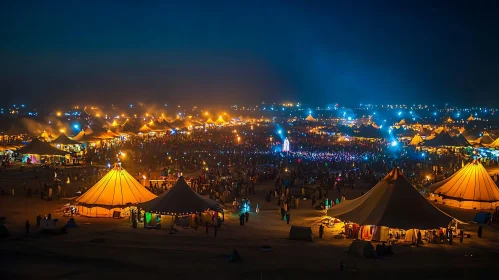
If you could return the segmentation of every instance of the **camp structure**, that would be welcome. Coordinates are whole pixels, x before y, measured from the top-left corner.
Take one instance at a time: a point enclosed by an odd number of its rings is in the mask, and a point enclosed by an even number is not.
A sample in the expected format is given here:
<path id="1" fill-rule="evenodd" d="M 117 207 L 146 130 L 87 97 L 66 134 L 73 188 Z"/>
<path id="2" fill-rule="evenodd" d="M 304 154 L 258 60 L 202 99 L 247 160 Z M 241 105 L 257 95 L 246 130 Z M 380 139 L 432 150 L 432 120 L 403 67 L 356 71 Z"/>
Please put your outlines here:
<path id="1" fill-rule="evenodd" d="M 218 116 L 220 117 L 216 120 L 215 121 L 214 123 L 217 125 L 223 125 L 227 123 L 223 118 L 222 116 Z"/>
<path id="2" fill-rule="evenodd" d="M 351 222 L 361 226 L 377 226 L 398 229 L 437 229 L 441 227 L 446 227 L 452 222 L 453 218 L 439 210 L 433 205 L 416 190 L 402 173 L 399 168 L 394 168 L 389 174 L 364 195 L 356 199 L 344 201 L 334 206 L 327 211 L 327 215 L 346 222 Z"/>
<path id="3" fill-rule="evenodd" d="M 76 136 L 72 137 L 72 140 L 83 143 L 93 142 L 97 142 L 100 141 L 100 140 L 92 136 L 90 132 L 90 134 L 86 132 L 88 130 L 81 130 Z"/>
<path id="4" fill-rule="evenodd" d="M 454 137 L 454 138 L 459 144 L 460 145 L 466 147 L 472 146 L 471 145 L 464 135 L 463 134 L 459 134 L 459 135 Z"/>
<path id="5" fill-rule="evenodd" d="M 51 140 L 51 144 L 69 145 L 77 145 L 81 144 L 80 142 L 70 139 L 68 136 L 63 133 L 61 135 L 52 141 Z"/>
<path id="6" fill-rule="evenodd" d="M 421 142 L 422 144 L 423 140 L 422 137 L 418 134 L 416 134 L 412 139 L 409 144 L 411 146 L 418 146 Z"/>
<path id="7" fill-rule="evenodd" d="M 444 204 L 456 207 L 468 209 L 494 209 L 499 206 L 499 189 L 481 163 L 475 160 L 464 167 L 457 172 L 437 188 L 435 189 L 433 199 Z M 433 189 L 431 185 L 429 189 Z"/>
<path id="8" fill-rule="evenodd" d="M 129 207 L 155 199 L 157 196 L 150 192 L 125 170 L 120 165 L 115 165 L 115 167 L 111 170 L 89 190 L 76 199 L 78 214 L 91 217 L 104 217 L 129 216 Z"/>
<path id="9" fill-rule="evenodd" d="M 307 117 L 306 119 L 305 117 L 305 121 L 317 121 L 317 119 L 315 119 L 310 113 Z"/>
<path id="10" fill-rule="evenodd" d="M 461 145 L 451 136 L 446 132 L 441 132 L 441 133 L 437 135 L 433 138 L 429 140 L 424 141 L 422 145 L 424 146 L 431 147 L 447 147 L 451 146 L 455 147 L 459 147 L 463 146 Z"/>
<path id="11" fill-rule="evenodd" d="M 486 146 L 487 146 L 493 143 L 494 141 L 494 139 L 486 132 L 484 132 L 483 135 L 474 141 L 472 141 L 472 143 L 479 144 Z"/>
<path id="12" fill-rule="evenodd" d="M 37 163 L 41 160 L 40 156 L 53 157 L 63 157 L 70 152 L 63 151 L 56 148 L 50 145 L 49 143 L 41 141 L 35 138 L 25 146 L 16 151 L 20 154 L 24 155 L 23 161 L 28 161 L 28 157 L 31 163 Z"/>
<path id="13" fill-rule="evenodd" d="M 362 124 L 359 128 L 358 132 L 356 133 L 354 137 L 359 138 L 373 139 L 377 139 L 384 138 L 384 137 L 380 130 L 371 125 L 367 126 L 363 125 Z"/>
<path id="14" fill-rule="evenodd" d="M 73 140 L 69 138 L 63 133 L 61 135 L 54 140 L 49 143 L 53 146 L 54 146 L 59 149 L 70 152 L 78 152 L 80 151 L 81 143 L 77 141 Z"/>
<path id="15" fill-rule="evenodd" d="M 471 114 L 470 117 L 467 118 L 468 123 L 469 122 L 474 120 L 474 118 Z"/>
<path id="16" fill-rule="evenodd" d="M 203 197 L 194 191 L 187 183 L 183 177 L 180 177 L 173 187 L 155 199 L 140 205 L 146 212 L 167 215 L 185 215 L 203 212 L 209 210 L 218 211 L 222 210 L 220 204 L 208 198 Z"/>
<path id="17" fill-rule="evenodd" d="M 487 146 L 487 147 L 492 148 L 499 148 L 499 139 L 498 137 L 495 141 L 488 145 Z"/>
<path id="18" fill-rule="evenodd" d="M 214 122 L 211 118 L 211 117 L 207 119 L 205 123 L 208 124 L 214 124 Z"/>

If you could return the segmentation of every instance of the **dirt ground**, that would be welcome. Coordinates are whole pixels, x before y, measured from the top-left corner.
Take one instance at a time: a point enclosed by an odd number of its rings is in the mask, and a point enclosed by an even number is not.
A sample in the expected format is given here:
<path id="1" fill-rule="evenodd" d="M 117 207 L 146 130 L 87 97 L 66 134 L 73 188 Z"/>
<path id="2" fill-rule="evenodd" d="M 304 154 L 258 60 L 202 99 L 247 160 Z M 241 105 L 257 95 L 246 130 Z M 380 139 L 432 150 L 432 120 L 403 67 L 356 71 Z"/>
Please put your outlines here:
<path id="1" fill-rule="evenodd" d="M 66 235 L 43 235 L 32 228 L 32 233 L 25 235 L 23 226 L 28 218 L 33 226 L 37 215 L 52 213 L 53 218 L 58 218 L 61 226 L 69 219 L 61 216 L 59 210 L 66 201 L 45 201 L 35 196 L 30 198 L 19 195 L 0 195 L 0 215 L 7 218 L 5 224 L 11 233 L 11 237 L 0 241 L 1 262 L 0 271 L 3 279 L 136 279 L 140 277 L 181 277 L 177 279 L 260 279 L 351 278 L 365 276 L 394 279 L 402 277 L 411 279 L 423 277 L 427 279 L 462 278 L 474 279 L 496 273 L 495 265 L 499 259 L 499 230 L 484 225 L 484 238 L 478 239 L 475 233 L 478 225 L 468 224 L 467 229 L 474 234 L 461 245 L 457 239 L 453 245 L 443 244 L 426 244 L 422 247 L 399 245 L 394 247 L 394 255 L 386 258 L 372 259 L 355 258 L 346 252 L 352 240 L 334 239 L 328 228 L 323 239 L 318 238 L 318 222 L 324 213 L 311 208 L 311 201 L 302 201 L 299 209 L 291 211 L 291 221 L 289 225 L 280 219 L 277 203 L 264 203 L 264 190 L 271 187 L 270 182 L 257 187 L 257 193 L 251 197 L 253 206 L 259 201 L 261 208 L 259 213 L 252 213 L 248 223 L 244 226 L 239 225 L 237 214 L 228 213 L 224 224 L 215 237 L 212 227 L 207 235 L 204 228 L 194 229 L 180 229 L 175 235 L 166 230 L 132 228 L 126 219 L 106 219 L 75 217 L 78 228 L 68 230 Z M 287 239 L 291 225 L 312 226 L 315 242 L 292 241 Z M 461 220 L 471 221 L 476 211 L 467 211 L 438 205 L 443 210 Z M 243 259 L 243 263 L 228 263 L 227 256 L 236 248 Z M 262 252 L 260 246 L 272 246 L 272 252 Z M 347 269 L 340 272 L 340 263 L 346 261 Z"/>

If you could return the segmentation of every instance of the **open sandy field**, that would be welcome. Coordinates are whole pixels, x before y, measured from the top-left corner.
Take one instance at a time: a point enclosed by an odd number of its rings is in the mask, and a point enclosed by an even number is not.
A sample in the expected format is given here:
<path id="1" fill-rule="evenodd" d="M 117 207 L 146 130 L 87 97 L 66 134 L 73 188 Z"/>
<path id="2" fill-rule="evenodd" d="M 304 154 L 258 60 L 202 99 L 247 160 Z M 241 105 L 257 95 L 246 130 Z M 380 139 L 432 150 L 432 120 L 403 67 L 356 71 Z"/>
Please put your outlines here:
<path id="1" fill-rule="evenodd" d="M 303 201 L 299 209 L 291 211 L 291 224 L 311 226 L 315 236 L 315 243 L 287 240 L 290 226 L 280 219 L 277 204 L 263 202 L 263 190 L 271 187 L 269 182 L 257 188 L 257 193 L 251 197 L 253 205 L 260 201 L 261 211 L 257 214 L 253 212 L 246 226 L 240 226 L 236 215 L 227 213 L 224 225 L 215 237 L 212 227 L 207 235 L 204 228 L 194 229 L 181 229 L 174 235 L 165 230 L 133 229 L 126 219 L 103 219 L 76 217 L 78 227 L 63 235 L 44 235 L 35 231 L 27 237 L 24 232 L 24 223 L 28 218 L 34 226 L 36 215 L 50 213 L 64 225 L 68 218 L 62 217 L 58 210 L 66 201 L 45 201 L 36 196 L 32 197 L 4 195 L 0 197 L 0 216 L 8 217 L 5 224 L 11 232 L 11 237 L 0 241 L 2 279 L 137 279 L 141 277 L 156 277 L 184 279 L 265 279 L 352 278 L 362 276 L 393 279 L 402 277 L 412 279 L 423 277 L 427 279 L 462 278 L 474 279 L 495 274 L 499 253 L 499 235 L 497 230 L 489 226 L 484 226 L 484 236 L 481 240 L 474 234 L 461 245 L 457 239 L 453 245 L 426 244 L 423 248 L 401 245 L 394 248 L 395 254 L 389 258 L 371 259 L 354 258 L 346 252 L 351 241 L 335 239 L 327 228 L 323 239 L 318 239 L 318 222 L 324 213 L 313 209 L 309 201 Z M 475 212 L 443 207 L 444 211 L 466 222 L 473 218 Z M 227 263 L 227 256 L 236 248 L 243 259 L 243 263 Z M 340 271 L 340 263 L 343 259 L 347 263 L 347 271 Z M 272 246 L 272 252 L 264 252 L 259 249 L 264 245 Z M 469 230 L 476 233 L 477 225 L 469 224 Z"/>

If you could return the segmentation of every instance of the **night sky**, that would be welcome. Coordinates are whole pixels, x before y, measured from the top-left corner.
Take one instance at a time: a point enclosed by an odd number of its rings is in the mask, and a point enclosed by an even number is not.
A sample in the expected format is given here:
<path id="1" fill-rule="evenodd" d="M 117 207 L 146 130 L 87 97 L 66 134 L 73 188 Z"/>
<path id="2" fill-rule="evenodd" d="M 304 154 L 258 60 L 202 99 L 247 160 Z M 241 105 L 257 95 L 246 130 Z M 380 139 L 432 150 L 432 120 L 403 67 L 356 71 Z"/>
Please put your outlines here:
<path id="1" fill-rule="evenodd" d="M 351 105 L 362 103 L 417 103 L 467 105 L 499 105 L 499 1 L 375 1 L 317 1 L 311 0 L 255 1 L 123 1 L 6 1 L 0 1 L 0 92 L 3 100 L 10 102 L 36 102 L 40 104 L 83 103 L 98 102 L 115 103 L 143 101 L 201 105 L 295 101 L 317 105 L 336 103 Z"/>

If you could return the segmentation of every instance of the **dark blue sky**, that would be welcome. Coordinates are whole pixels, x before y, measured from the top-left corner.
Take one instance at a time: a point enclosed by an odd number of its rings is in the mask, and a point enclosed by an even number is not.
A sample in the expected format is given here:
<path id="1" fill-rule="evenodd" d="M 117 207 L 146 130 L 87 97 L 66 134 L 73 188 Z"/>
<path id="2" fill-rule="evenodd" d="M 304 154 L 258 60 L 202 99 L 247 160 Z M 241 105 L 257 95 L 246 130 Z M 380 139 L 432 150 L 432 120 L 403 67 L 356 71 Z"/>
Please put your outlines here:
<path id="1" fill-rule="evenodd" d="M 316 1 L 310 0 L 254 1 L 23 1 L 0 1 L 0 93 L 12 102 L 35 101 L 47 104 L 69 101 L 123 102 L 146 101 L 200 104 L 287 101 L 299 101 L 316 105 L 338 102 L 345 104 L 372 103 L 446 103 L 465 105 L 499 105 L 499 1 L 354 1 Z"/>

